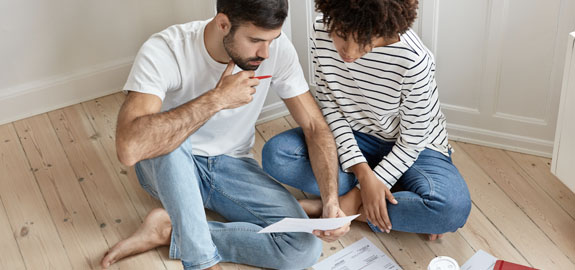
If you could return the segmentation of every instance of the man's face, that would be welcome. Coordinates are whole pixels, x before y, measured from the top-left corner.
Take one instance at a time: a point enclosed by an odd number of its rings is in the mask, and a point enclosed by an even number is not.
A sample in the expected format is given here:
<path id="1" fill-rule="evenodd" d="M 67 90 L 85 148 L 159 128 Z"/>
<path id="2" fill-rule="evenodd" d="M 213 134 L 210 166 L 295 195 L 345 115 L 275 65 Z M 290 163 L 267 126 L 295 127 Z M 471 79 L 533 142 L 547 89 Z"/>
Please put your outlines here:
<path id="1" fill-rule="evenodd" d="M 271 30 L 262 28 L 255 26 L 251 23 L 245 23 L 238 26 L 227 35 L 224 38 L 224 47 L 226 51 L 235 64 L 244 70 L 257 70 L 262 62 L 269 57 L 269 47 L 272 41 L 278 38 L 281 34 L 281 28 Z"/>

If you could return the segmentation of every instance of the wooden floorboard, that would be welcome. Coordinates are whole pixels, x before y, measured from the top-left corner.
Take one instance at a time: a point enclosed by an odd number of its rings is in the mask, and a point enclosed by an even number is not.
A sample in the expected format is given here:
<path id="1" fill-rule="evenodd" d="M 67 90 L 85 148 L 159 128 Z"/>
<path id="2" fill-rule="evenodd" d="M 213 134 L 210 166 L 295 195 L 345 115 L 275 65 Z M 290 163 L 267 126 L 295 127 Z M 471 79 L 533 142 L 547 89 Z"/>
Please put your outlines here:
<path id="1" fill-rule="evenodd" d="M 15 237 L 16 234 L 10 223 L 3 203 L 0 195 L 0 241 L 3 243 L 0 246 L 0 265 L 2 269 L 16 269 L 21 270 L 26 268 L 21 252 Z M 1 140 L 0 144 L 3 143 Z"/>
<path id="2" fill-rule="evenodd" d="M 571 263 L 575 261 L 575 220 L 571 217 L 546 193 L 541 191 L 538 185 L 517 164 L 504 150 L 462 143 L 461 146 L 469 155 L 505 193 L 547 236 L 552 242 L 560 248 L 567 257 L 571 259 Z"/>
<path id="3" fill-rule="evenodd" d="M 460 143 L 452 143 L 456 151 L 453 156 L 454 162 L 467 182 L 473 202 L 510 242 L 534 267 L 545 269 L 572 269 L 574 266 L 569 259 L 548 237 L 518 205 L 510 198 L 507 195 L 485 171 L 472 159 L 471 154 L 467 153 L 460 145 Z"/>
<path id="4" fill-rule="evenodd" d="M 517 250 L 489 219 L 473 204 L 471 212 L 466 225 L 458 231 L 467 242 L 476 250 L 483 250 L 492 255 L 498 258 L 504 258 L 509 261 L 525 265 L 530 265 L 529 263 Z"/>
<path id="5" fill-rule="evenodd" d="M 75 105 L 48 114 L 77 177 L 84 179 L 81 183 L 102 231 L 109 245 L 112 245 L 130 236 L 141 225 L 141 220 L 121 181 L 118 177 L 102 146 L 99 133 L 94 130 L 90 123 L 82 106 Z M 156 251 L 154 250 L 118 262 L 118 268 L 126 268 L 130 267 L 143 269 L 147 268 L 160 269 L 165 269 L 164 265 Z"/>
<path id="6" fill-rule="evenodd" d="M 12 230 L 17 242 L 25 264 L 28 269 L 72 269 L 68 253 L 63 244 L 39 187 L 15 130 L 12 124 L 0 126 L 0 141 L 2 145 L 0 149 L 0 167 L 2 179 L 0 183 L 0 193 Z"/>
<path id="7" fill-rule="evenodd" d="M 551 173 L 550 168 L 551 160 L 544 158 L 520 153 L 507 151 L 506 152 L 527 175 L 535 183 L 552 199 L 565 211 L 573 218 L 575 218 L 575 195 L 565 184 L 561 182 Z"/>
<path id="8" fill-rule="evenodd" d="M 123 166 L 116 158 L 115 141 L 115 129 L 118 110 L 125 98 L 124 94 L 118 93 L 45 114 L 0 126 L 0 247 L 0 269 L 98 269 L 97 265 L 103 254 L 109 247 L 132 234 L 150 210 L 162 205 L 140 188 L 134 169 Z M 393 231 L 389 234 L 372 232 L 366 224 L 353 222 L 351 231 L 339 240 L 331 243 L 324 242 L 322 260 L 365 237 L 398 263 L 404 269 L 427 269 L 428 262 L 436 256 L 444 255 L 452 257 L 462 264 L 477 251 L 481 249 L 502 259 L 543 269 L 575 269 L 575 195 L 550 172 L 550 159 L 458 142 L 452 142 L 455 149 L 454 162 L 468 183 L 473 201 L 471 214 L 466 225 L 455 233 L 446 234 L 442 240 L 431 242 L 421 235 Z M 111 269 L 183 269 L 180 261 L 168 259 L 168 248 L 160 248 L 119 262 Z M 261 151 L 266 141 L 283 131 L 299 126 L 290 115 L 258 125 L 255 131 L 255 143 L 251 152 L 261 165 Z M 221 264 L 225 270 L 251 270 L 260 268 L 229 263 Z M 298 200 L 311 196 L 291 187 L 286 187 Z M 216 213 L 206 211 L 210 220 L 224 220 Z"/>
<path id="9" fill-rule="evenodd" d="M 44 114 L 14 123 L 21 142 L 43 195 L 69 256 L 73 269 L 99 269 L 99 257 L 107 251 L 109 247 L 104 238 L 90 206 L 75 174 L 47 116 Z"/>

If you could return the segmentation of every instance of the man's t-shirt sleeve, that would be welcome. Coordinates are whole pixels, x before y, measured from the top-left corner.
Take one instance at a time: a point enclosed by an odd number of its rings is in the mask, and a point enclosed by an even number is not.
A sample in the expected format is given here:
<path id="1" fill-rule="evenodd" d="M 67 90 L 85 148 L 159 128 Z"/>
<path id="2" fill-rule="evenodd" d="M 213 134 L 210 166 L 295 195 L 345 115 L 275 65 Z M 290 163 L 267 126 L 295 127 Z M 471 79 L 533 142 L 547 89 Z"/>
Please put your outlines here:
<path id="1" fill-rule="evenodd" d="M 143 44 L 137 55 L 126 83 L 123 89 L 126 91 L 133 91 L 143 93 L 156 95 L 163 101 L 166 95 L 166 92 L 179 87 L 181 80 L 177 62 L 172 51 L 163 38 L 157 36 L 153 36 Z"/>
<path id="2" fill-rule="evenodd" d="M 295 49 L 292 44 L 286 36 L 283 33 L 276 41 L 278 44 L 278 58 L 272 80 L 271 89 L 274 89 L 282 99 L 286 99 L 294 97 L 309 91 L 309 87 L 307 83 Z"/>

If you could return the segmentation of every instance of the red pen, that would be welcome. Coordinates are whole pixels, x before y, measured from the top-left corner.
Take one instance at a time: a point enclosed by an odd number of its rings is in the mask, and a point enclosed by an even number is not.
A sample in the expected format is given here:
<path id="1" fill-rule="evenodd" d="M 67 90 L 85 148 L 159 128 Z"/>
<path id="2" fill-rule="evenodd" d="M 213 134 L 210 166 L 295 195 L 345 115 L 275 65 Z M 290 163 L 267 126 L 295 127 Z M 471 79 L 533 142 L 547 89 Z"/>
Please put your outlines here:
<path id="1" fill-rule="evenodd" d="M 270 78 L 273 76 L 269 75 L 265 75 L 267 76 L 260 76 L 250 77 L 253 79 L 261 79 L 259 80 L 264 79 Z"/>

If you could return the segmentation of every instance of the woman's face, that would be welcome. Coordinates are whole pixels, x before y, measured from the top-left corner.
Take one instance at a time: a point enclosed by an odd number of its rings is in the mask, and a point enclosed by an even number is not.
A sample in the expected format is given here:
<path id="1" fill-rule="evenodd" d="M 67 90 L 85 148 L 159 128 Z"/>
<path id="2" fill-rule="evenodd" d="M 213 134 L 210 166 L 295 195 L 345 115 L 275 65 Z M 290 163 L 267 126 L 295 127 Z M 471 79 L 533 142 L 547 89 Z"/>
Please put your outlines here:
<path id="1" fill-rule="evenodd" d="M 371 51 L 375 47 L 375 43 L 373 40 L 371 44 L 364 46 L 361 45 L 354 40 L 353 35 L 348 35 L 347 40 L 334 33 L 330 34 L 330 35 L 339 54 L 343 61 L 350 63 L 360 58 Z"/>

